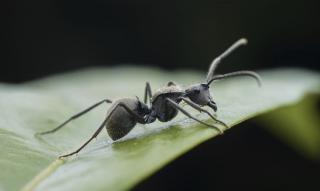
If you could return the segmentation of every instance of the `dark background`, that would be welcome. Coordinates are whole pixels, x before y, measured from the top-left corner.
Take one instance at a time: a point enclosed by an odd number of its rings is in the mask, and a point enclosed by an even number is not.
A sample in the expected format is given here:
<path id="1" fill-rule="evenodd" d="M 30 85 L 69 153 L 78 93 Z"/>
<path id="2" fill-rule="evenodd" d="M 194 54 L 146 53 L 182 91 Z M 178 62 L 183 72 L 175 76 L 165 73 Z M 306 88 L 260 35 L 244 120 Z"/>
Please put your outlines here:
<path id="1" fill-rule="evenodd" d="M 2 7 L 2 30 L 0 82 L 18 83 L 53 74 L 91 66 L 106 66 L 126 64 L 157 66 L 167 70 L 185 68 L 205 71 L 212 59 L 241 37 L 249 38 L 249 46 L 242 48 L 227 59 L 217 71 L 222 72 L 233 71 L 240 69 L 260 69 L 290 66 L 301 67 L 313 70 L 319 70 L 320 54 L 320 14 L 318 1 L 276 0 L 262 0 L 258 1 L 242 0 L 167 1 L 93 0 L 89 1 L 77 0 L 66 0 L 62 1 L 45 0 L 23 1 L 7 0 Z M 318 162 L 308 160 L 296 153 L 253 122 L 250 121 L 220 137 L 205 143 L 172 163 L 136 187 L 136 190 L 220 190 L 278 188 L 295 190 L 302 188 L 309 190 L 313 186 L 320 187 L 317 180 L 320 170 Z"/>

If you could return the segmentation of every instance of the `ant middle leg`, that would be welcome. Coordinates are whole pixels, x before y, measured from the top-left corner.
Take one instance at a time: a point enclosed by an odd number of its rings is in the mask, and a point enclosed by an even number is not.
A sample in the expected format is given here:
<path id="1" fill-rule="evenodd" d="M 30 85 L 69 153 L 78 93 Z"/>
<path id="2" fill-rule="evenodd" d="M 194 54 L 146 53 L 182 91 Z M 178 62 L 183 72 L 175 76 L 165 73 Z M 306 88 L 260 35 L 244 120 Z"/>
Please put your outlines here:
<path id="1" fill-rule="evenodd" d="M 151 103 L 152 93 L 151 86 L 149 82 L 146 82 L 145 90 L 144 101 L 145 105 L 147 102 L 149 96 L 149 103 Z"/>
<path id="2" fill-rule="evenodd" d="M 223 134 L 223 131 L 219 128 L 215 126 L 214 126 L 202 121 L 199 119 L 193 116 L 188 112 L 184 109 L 178 104 L 176 102 L 169 98 L 166 98 L 166 101 L 173 107 L 177 109 L 187 116 L 187 117 L 191 118 L 196 121 L 200 123 L 209 127 L 211 127 L 219 131 L 220 134 Z"/>
<path id="3" fill-rule="evenodd" d="M 100 105 L 105 102 L 106 103 L 112 103 L 112 101 L 108 99 L 105 99 L 101 101 L 80 112 L 72 116 L 67 120 L 55 128 L 51 130 L 38 133 L 37 134 L 41 135 L 53 133 L 60 129 L 68 123 L 73 120 L 78 118 L 86 113 L 90 111 L 96 107 Z"/>

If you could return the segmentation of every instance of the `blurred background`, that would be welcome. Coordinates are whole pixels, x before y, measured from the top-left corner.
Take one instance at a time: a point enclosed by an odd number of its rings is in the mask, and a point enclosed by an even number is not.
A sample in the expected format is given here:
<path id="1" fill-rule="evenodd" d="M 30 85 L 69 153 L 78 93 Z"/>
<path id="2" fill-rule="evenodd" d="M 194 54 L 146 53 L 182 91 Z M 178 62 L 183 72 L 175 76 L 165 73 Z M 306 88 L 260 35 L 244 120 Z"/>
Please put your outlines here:
<path id="1" fill-rule="evenodd" d="M 248 38 L 249 46 L 240 49 L 229 57 L 218 69 L 219 73 L 243 69 L 255 70 L 282 67 L 299 67 L 319 71 L 320 53 L 320 17 L 319 4 L 317 0 L 300 1 L 296 0 L 262 0 L 258 1 L 248 0 L 239 1 L 233 0 L 176 1 L 114 0 L 66 0 L 62 1 L 46 0 L 23 1 L 5 0 L 2 9 L 3 17 L 2 30 L 0 82 L 19 83 L 58 73 L 94 66 L 115 66 L 120 64 L 158 67 L 165 70 L 193 69 L 205 72 L 213 58 L 242 36 Z M 222 136 L 205 143 L 183 156 L 137 186 L 134 190 L 232 190 L 242 188 L 261 189 L 265 188 L 272 189 L 280 188 L 294 190 L 320 188 L 318 177 L 320 170 L 320 160 L 314 157 L 310 157 L 299 152 L 262 125 L 255 119 L 245 123 Z"/>

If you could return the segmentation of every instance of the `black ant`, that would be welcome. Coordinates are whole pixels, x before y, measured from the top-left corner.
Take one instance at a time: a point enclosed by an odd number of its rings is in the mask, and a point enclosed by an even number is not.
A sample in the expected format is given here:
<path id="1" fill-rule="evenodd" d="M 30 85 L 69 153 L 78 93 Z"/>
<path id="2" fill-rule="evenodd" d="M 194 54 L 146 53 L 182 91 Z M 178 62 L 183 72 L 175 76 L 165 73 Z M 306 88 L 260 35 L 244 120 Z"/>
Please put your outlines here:
<path id="1" fill-rule="evenodd" d="M 213 81 L 236 76 L 249 76 L 255 78 L 260 86 L 260 78 L 257 73 L 249 71 L 240 71 L 219 75 L 214 75 L 214 70 L 221 61 L 225 57 L 238 47 L 247 43 L 246 39 L 241 39 L 236 42 L 222 54 L 213 61 L 209 69 L 206 81 L 208 82 L 194 85 L 184 90 L 179 86 L 173 82 L 169 82 L 166 86 L 158 89 L 153 96 L 149 82 L 146 83 L 144 100 L 143 104 L 139 99 L 129 98 L 123 98 L 113 102 L 109 99 L 105 99 L 74 115 L 57 127 L 51 130 L 39 133 L 41 135 L 52 133 L 60 129 L 68 123 L 93 109 L 103 103 L 112 103 L 112 105 L 107 112 L 107 116 L 99 127 L 89 140 L 85 142 L 82 146 L 75 151 L 59 157 L 67 157 L 75 154 L 82 150 L 85 146 L 99 134 L 104 127 L 106 127 L 108 133 L 112 140 L 117 140 L 128 134 L 134 127 L 137 123 L 144 124 L 152 123 L 157 119 L 162 122 L 166 122 L 172 120 L 178 113 L 179 110 L 184 114 L 200 123 L 210 127 L 215 128 L 221 133 L 223 133 L 223 131 L 217 127 L 204 122 L 193 116 L 178 104 L 183 101 L 193 108 L 210 116 L 213 120 L 226 128 L 229 128 L 225 123 L 217 119 L 208 111 L 202 108 L 204 106 L 210 106 L 216 113 L 217 109 L 216 103 L 213 100 L 209 90 L 209 86 Z M 150 107 L 146 104 L 149 96 Z"/>

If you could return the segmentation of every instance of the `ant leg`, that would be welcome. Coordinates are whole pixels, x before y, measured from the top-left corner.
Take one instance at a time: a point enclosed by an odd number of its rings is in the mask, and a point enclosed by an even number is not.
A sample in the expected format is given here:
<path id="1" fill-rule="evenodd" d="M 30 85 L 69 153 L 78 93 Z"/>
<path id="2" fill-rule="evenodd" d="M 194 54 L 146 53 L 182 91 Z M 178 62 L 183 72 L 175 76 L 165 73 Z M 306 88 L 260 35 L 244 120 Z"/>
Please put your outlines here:
<path id="1" fill-rule="evenodd" d="M 68 123 L 73 120 L 79 117 L 88 112 L 94 108 L 105 102 L 108 103 L 112 103 L 112 101 L 108 99 L 105 99 L 101 101 L 80 112 L 72 116 L 67 120 L 57 127 L 51 130 L 39 133 L 36 133 L 40 135 L 41 135 L 53 133 L 60 129 Z"/>
<path id="2" fill-rule="evenodd" d="M 221 135 L 222 133 L 223 135 L 223 131 L 217 127 L 204 122 L 200 120 L 193 116 L 184 109 L 178 104 L 171 99 L 170 98 L 166 98 L 166 102 L 167 100 L 169 104 L 173 107 L 179 110 L 184 114 L 190 118 L 191 118 L 198 122 L 202 124 L 213 128 L 219 131 Z"/>
<path id="3" fill-rule="evenodd" d="M 117 106 L 117 107 L 119 106 L 123 107 L 126 111 L 136 119 L 139 123 L 144 124 L 146 123 L 145 119 L 139 115 L 131 109 L 124 103 L 123 102 L 119 102 Z"/>
<path id="4" fill-rule="evenodd" d="M 89 143 L 95 138 L 96 138 L 98 134 L 99 134 L 106 124 L 110 117 L 116 109 L 117 108 L 121 106 L 122 107 L 128 111 L 132 116 L 136 118 L 137 121 L 144 121 L 144 119 L 138 115 L 128 107 L 125 103 L 121 102 L 115 106 L 106 118 L 96 131 L 89 140 L 85 142 L 82 146 L 75 151 L 65 155 L 59 156 L 59 158 L 62 158 L 70 156 L 75 154 L 79 152 Z"/>
<path id="5" fill-rule="evenodd" d="M 98 134 L 99 134 L 106 124 L 107 120 L 108 120 L 110 115 L 103 121 L 103 122 L 96 131 L 91 138 L 87 141 L 79 148 L 75 151 L 65 155 L 59 156 L 59 158 L 64 158 L 75 154 L 79 152 L 89 143 L 95 138 L 96 138 Z"/>
<path id="6" fill-rule="evenodd" d="M 147 103 L 148 95 L 149 97 L 149 103 L 151 103 L 152 94 L 151 87 L 149 82 L 146 82 L 145 90 L 144 101 L 145 105 Z"/>
<path id="7" fill-rule="evenodd" d="M 199 112 L 203 112 L 210 116 L 215 122 L 220 124 L 227 128 L 227 129 L 230 127 L 223 122 L 214 117 L 211 113 L 204 109 L 199 105 L 190 100 L 187 99 L 183 97 L 181 97 L 182 100 L 190 106 L 195 109 L 199 111 Z"/>
<path id="8" fill-rule="evenodd" d="M 247 39 L 243 38 L 241 38 L 233 44 L 225 51 L 219 56 L 215 58 L 212 62 L 208 71 L 207 78 L 207 82 L 208 82 L 213 78 L 214 72 L 217 66 L 221 61 L 223 59 L 226 57 L 235 50 L 241 46 L 247 44 Z"/>

